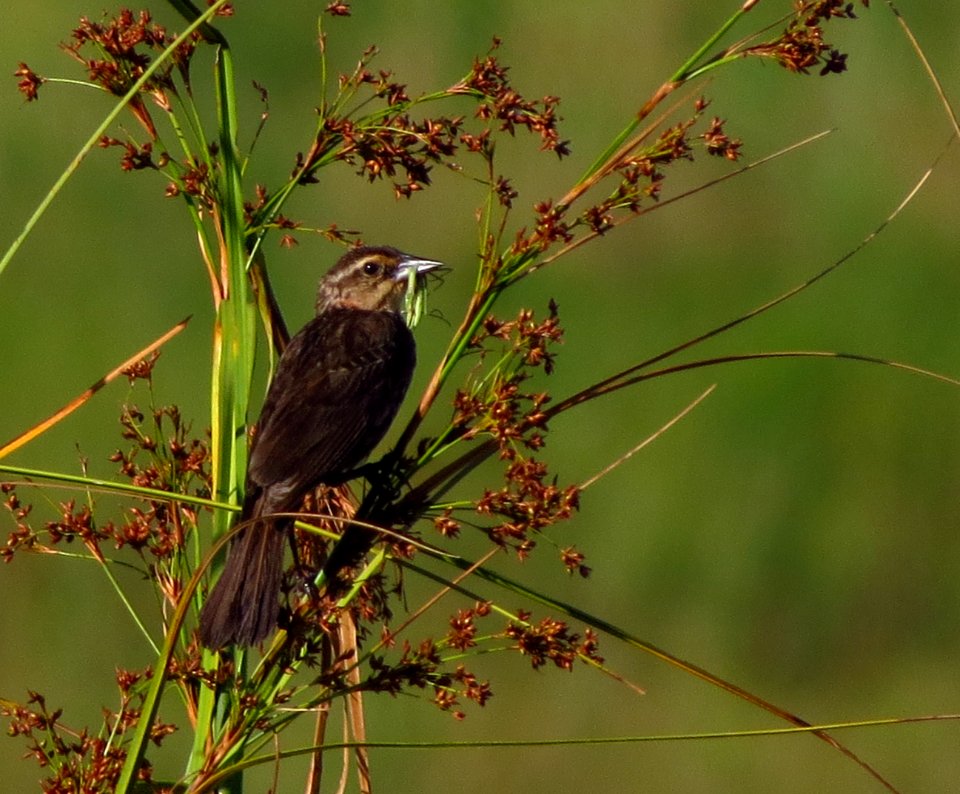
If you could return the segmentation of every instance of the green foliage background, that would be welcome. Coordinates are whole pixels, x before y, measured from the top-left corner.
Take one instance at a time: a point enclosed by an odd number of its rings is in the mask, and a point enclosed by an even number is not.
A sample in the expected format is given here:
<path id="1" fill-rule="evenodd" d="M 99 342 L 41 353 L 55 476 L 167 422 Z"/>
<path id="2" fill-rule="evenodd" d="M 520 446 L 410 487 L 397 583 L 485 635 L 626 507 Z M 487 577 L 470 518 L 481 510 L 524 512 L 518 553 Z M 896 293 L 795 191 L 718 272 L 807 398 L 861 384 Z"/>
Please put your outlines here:
<path id="1" fill-rule="evenodd" d="M 960 595 L 957 485 L 960 480 L 960 391 L 894 370 L 843 362 L 806 360 L 738 364 L 647 383 L 554 422 L 547 454 L 563 481 L 583 481 L 652 431 L 712 382 L 719 388 L 691 417 L 584 493 L 582 513 L 553 534 L 584 549 L 595 574 L 587 581 L 567 578 L 546 552 L 519 572 L 544 588 L 817 723 L 957 711 Z M 844 76 L 799 78 L 772 64 L 746 63 L 722 70 L 702 89 L 751 160 L 824 128 L 838 128 L 828 139 L 618 230 L 525 282 L 511 300 L 540 309 L 554 296 L 567 332 L 550 391 L 561 396 L 742 313 L 810 276 L 851 248 L 889 213 L 945 144 L 951 130 L 933 90 L 886 6 L 877 3 L 856 22 L 834 22 L 829 35 L 851 55 Z M 5 440 L 40 419 L 188 313 L 195 319 L 165 350 L 155 374 L 159 401 L 178 403 L 200 430 L 208 423 L 210 321 L 208 285 L 185 214 L 151 175 L 120 173 L 116 152 L 95 151 L 0 280 L 0 436 Z M 735 7 L 735 2 L 408 3 L 356 3 L 352 19 L 327 22 L 332 66 L 347 71 L 370 42 L 383 49 L 374 66 L 390 69 L 415 92 L 453 83 L 498 34 L 515 84 L 528 95 L 558 94 L 574 155 L 559 164 L 523 137 L 502 148 L 520 192 L 519 211 L 569 185 L 652 92 Z M 711 343 L 703 355 L 781 349 L 843 350 L 887 357 L 959 376 L 960 226 L 956 196 L 960 151 L 955 145 L 913 204 L 873 245 L 826 281 L 769 315 Z M 374 778 L 393 791 L 500 791 L 876 791 L 866 773 L 811 737 L 503 750 L 479 749 L 374 752 Z M 613 667 L 649 690 L 642 698 L 589 671 L 531 673 L 517 658 L 489 660 L 496 697 L 460 725 L 414 700 L 368 699 L 370 738 L 403 740 L 584 737 L 783 727 L 771 718 L 668 667 L 607 641 L 602 648 Z M 22 557 L 0 569 L 0 696 L 20 699 L 26 687 L 42 691 L 71 724 L 97 723 L 100 705 L 113 705 L 112 669 L 144 665 L 151 657 L 102 575 L 76 560 Z M 298 198 L 292 215 L 322 227 L 331 222 L 455 267 L 431 304 L 454 322 L 471 288 L 480 189 L 452 174 L 436 171 L 433 190 L 397 203 L 387 185 L 367 185 L 340 167 Z M 254 78 L 269 88 L 271 117 L 253 161 L 253 179 L 275 182 L 288 173 L 311 133 L 320 84 L 314 21 L 323 3 L 242 4 L 226 26 L 244 87 Z M 24 105 L 11 75 L 0 88 L 0 238 L 5 246 L 108 108 L 108 100 L 90 90 L 45 86 L 39 104 Z M 839 737 L 906 791 L 945 791 L 960 781 L 956 722 L 846 732 Z M 113 475 L 106 456 L 120 444 L 116 416 L 123 401 L 146 399 L 117 382 L 72 418 L 10 458 L 23 466 L 77 471 L 77 446 L 95 475 Z M 45 76 L 73 73 L 58 47 L 81 14 L 98 15 L 101 5 L 47 0 L 6 8 L 0 34 L 0 64 L 11 74 L 20 59 Z M 292 327 L 309 318 L 315 281 L 339 253 L 332 245 L 303 234 L 295 250 L 267 247 L 268 265 Z M 903 10 L 955 101 L 960 101 L 960 8 L 903 1 Z M 0 741 L 0 776 L 9 791 L 34 790 L 37 771 L 15 740 Z M 426 320 L 418 330 L 422 381 L 450 332 L 441 320 Z M 666 196 L 729 170 L 702 157 L 669 177 Z M 261 111 L 253 87 L 240 96 L 248 144 Z M 791 4 L 764 0 L 754 12 L 769 19 Z M 148 587 L 132 579 L 128 585 L 148 605 Z M 174 30 L 183 24 L 163 8 L 154 9 Z"/>

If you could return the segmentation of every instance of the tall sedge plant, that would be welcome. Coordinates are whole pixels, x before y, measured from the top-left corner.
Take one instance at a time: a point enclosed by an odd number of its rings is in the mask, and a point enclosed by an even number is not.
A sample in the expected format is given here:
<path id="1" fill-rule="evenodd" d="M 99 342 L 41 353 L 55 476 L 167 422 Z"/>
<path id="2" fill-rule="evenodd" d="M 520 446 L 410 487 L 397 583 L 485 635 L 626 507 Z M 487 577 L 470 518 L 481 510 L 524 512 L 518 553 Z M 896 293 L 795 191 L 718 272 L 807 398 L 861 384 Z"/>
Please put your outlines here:
<path id="1" fill-rule="evenodd" d="M 531 218 L 517 221 L 516 189 L 498 167 L 497 137 L 529 132 L 542 150 L 562 158 L 570 152 L 558 129 L 557 99 L 528 100 L 515 89 L 493 46 L 452 86 L 416 97 L 387 70 L 374 70 L 372 49 L 326 93 L 312 137 L 297 156 L 289 179 L 274 187 L 247 184 L 227 20 L 232 4 L 219 0 L 201 12 L 189 2 L 170 0 L 187 25 L 181 35 L 169 33 L 146 12 L 125 11 L 97 22 L 82 19 L 65 50 L 81 64 L 88 83 L 118 97 L 116 106 L 1 260 L 0 272 L 87 151 L 95 145 L 119 152 L 122 169 L 162 175 L 168 197 L 181 199 L 196 233 L 214 304 L 210 441 L 194 434 L 175 408 L 127 409 L 122 419 L 128 449 L 114 456 L 125 482 L 99 484 L 132 499 L 126 521 L 115 525 L 68 501 L 59 517 L 37 530 L 19 494 L 26 477 L 89 485 L 88 478 L 2 467 L 14 480 L 3 486 L 15 525 L 3 555 L 55 550 L 63 540 L 78 539 L 93 558 L 105 563 L 107 543 L 136 556 L 164 595 L 163 637 L 152 670 L 119 674 L 122 709 L 106 715 L 104 729 L 69 742 L 57 712 L 35 693 L 26 704 L 4 703 L 14 734 L 23 736 L 47 771 L 50 790 L 241 790 L 243 770 L 303 753 L 314 757 L 307 790 L 319 790 L 330 705 L 344 702 L 361 790 L 372 790 L 361 694 L 428 690 L 439 708 L 459 714 L 465 701 L 483 706 L 493 687 L 465 665 L 478 649 L 519 651 L 535 669 L 550 664 L 569 670 L 579 662 L 613 676 L 599 652 L 598 631 L 624 641 L 818 736 L 883 780 L 830 733 L 601 619 L 485 568 L 485 560 L 502 550 L 527 558 L 551 526 L 578 511 L 581 486 L 559 484 L 542 455 L 553 417 L 627 386 L 686 369 L 774 355 L 840 356 L 822 352 L 730 356 L 667 366 L 661 362 L 785 301 L 837 266 L 728 324 L 559 399 L 531 387 L 534 372 L 551 373 L 562 332 L 557 306 L 497 318 L 498 302 L 513 286 L 576 249 L 673 200 L 665 191 L 670 171 L 705 154 L 729 161 L 729 178 L 767 160 L 741 165 L 742 142 L 728 135 L 724 121 L 708 113 L 708 100 L 683 90 L 705 74 L 748 58 L 767 58 L 796 73 L 841 74 L 847 57 L 825 41 L 825 25 L 855 16 L 854 4 L 828 1 L 795 3 L 779 22 L 729 44 L 725 43 L 759 3 L 745 1 L 645 103 L 561 197 L 540 199 Z M 390 181 L 398 198 L 410 199 L 431 187 L 430 169 L 456 160 L 485 185 L 474 290 L 416 409 L 391 453 L 369 472 L 360 498 L 345 489 L 322 489 L 305 508 L 299 541 L 302 556 L 317 569 L 316 590 L 293 582 L 283 626 L 263 653 L 208 653 L 195 640 L 195 616 L 242 497 L 258 317 L 272 350 L 281 350 L 289 334 L 271 289 L 263 241 L 273 233 L 290 242 L 304 227 L 284 214 L 290 196 L 323 181 L 324 168 L 345 162 L 369 182 Z M 399 643 L 398 638 L 436 599 L 423 605 L 397 627 L 394 622 L 402 584 L 386 561 L 465 598 L 444 635 Z M 156 781 L 147 758 L 174 728 L 157 717 L 165 699 L 177 692 L 195 737 L 180 781 Z M 193 89 L 195 51 L 213 48 L 217 130 L 206 131 Z M 425 519 L 448 549 L 461 532 L 478 530 L 490 540 L 490 552 L 477 562 L 463 559 L 420 533 Z M 550 610 L 547 615 L 516 611 L 481 597 L 471 583 L 478 578 Z M 502 478 L 479 495 L 462 492 L 464 475 L 491 458 L 501 462 Z M 160 340 L 111 373 L 151 384 Z M 303 718 L 315 719 L 315 742 L 304 750 L 275 749 L 277 737 Z M 46 422 L 0 448 L 0 455 L 26 443 L 98 391 L 100 383 Z M 28 100 L 57 83 L 21 64 L 16 75 Z M 582 551 L 570 546 L 556 549 L 561 563 L 570 573 L 590 574 Z M 452 416 L 434 436 L 423 434 L 423 419 L 453 402 Z M 135 117 L 140 133 L 108 134 L 123 109 Z M 441 113 L 447 102 L 473 102 L 473 118 Z M 356 236 L 330 223 L 322 234 L 346 245 Z M 330 3 L 326 14 L 348 16 L 348 3 Z M 352 562 L 355 575 L 339 580 L 343 569 L 330 561 Z M 446 575 L 422 564 L 422 555 L 434 558 Z M 321 27 L 321 55 L 326 76 L 325 32 Z M 156 635 L 155 621 L 144 621 L 147 637 Z"/>

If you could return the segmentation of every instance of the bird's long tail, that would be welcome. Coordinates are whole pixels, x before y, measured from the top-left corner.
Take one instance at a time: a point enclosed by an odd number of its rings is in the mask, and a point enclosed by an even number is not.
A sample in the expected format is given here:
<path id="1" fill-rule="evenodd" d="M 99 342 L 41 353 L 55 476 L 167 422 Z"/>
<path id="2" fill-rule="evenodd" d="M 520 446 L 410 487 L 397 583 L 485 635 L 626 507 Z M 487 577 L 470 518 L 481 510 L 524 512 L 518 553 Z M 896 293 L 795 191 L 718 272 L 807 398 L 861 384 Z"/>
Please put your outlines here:
<path id="1" fill-rule="evenodd" d="M 265 639 L 277 625 L 284 554 L 289 521 L 280 520 L 251 522 L 232 542 L 224 570 L 207 598 L 201 611 L 199 631 L 201 641 L 207 648 L 218 649 L 232 644 L 247 646 L 258 644 Z"/>

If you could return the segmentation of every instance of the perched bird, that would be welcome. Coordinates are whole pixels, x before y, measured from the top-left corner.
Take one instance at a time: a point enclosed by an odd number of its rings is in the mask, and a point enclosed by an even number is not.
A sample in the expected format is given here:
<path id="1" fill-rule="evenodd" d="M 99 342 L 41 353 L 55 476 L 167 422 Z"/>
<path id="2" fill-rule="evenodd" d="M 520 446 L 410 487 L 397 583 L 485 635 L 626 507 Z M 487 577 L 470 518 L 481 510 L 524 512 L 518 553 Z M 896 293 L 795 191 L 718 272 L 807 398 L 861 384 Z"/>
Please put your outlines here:
<path id="1" fill-rule="evenodd" d="M 267 637 L 277 624 L 285 545 L 294 520 L 271 517 L 275 514 L 300 510 L 304 496 L 321 484 L 336 485 L 349 477 L 381 440 L 395 416 L 407 390 L 415 364 L 415 342 L 400 312 L 407 289 L 415 287 L 417 276 L 442 266 L 439 262 L 417 258 L 389 247 L 358 247 L 346 253 L 319 282 L 315 317 L 290 341 L 279 362 L 265 400 L 251 448 L 246 479 L 246 494 L 240 521 L 249 523 L 233 540 L 223 572 L 207 599 L 200 615 L 200 640 L 211 649 L 232 645 L 255 645 Z"/>

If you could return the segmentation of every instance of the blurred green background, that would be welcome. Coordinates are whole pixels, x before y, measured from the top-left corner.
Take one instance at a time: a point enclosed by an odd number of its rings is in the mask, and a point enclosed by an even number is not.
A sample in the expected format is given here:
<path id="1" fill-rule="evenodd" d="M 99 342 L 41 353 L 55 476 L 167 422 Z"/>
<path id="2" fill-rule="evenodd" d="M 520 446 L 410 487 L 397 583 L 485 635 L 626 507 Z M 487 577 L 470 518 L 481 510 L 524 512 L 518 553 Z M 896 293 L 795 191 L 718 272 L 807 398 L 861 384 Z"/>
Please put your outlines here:
<path id="1" fill-rule="evenodd" d="M 582 482 L 654 430 L 712 383 L 719 388 L 693 415 L 584 493 L 581 515 L 552 532 L 560 544 L 577 543 L 595 572 L 588 581 L 565 577 L 547 548 L 521 570 L 505 557 L 497 565 L 815 723 L 960 711 L 960 531 L 960 389 L 890 369 L 828 359 L 735 364 L 653 381 L 555 421 L 546 455 L 563 482 Z M 625 227 L 566 258 L 517 289 L 500 313 L 557 299 L 567 334 L 550 390 L 558 397 L 737 316 L 809 277 L 852 248 L 885 218 L 944 147 L 951 130 L 933 89 L 886 5 L 877 4 L 857 21 L 829 25 L 827 38 L 851 54 L 843 77 L 797 77 L 770 63 L 736 63 L 700 87 L 751 160 L 826 128 L 837 129 L 827 139 Z M 92 153 L 0 280 L 0 438 L 7 439 L 51 412 L 188 313 L 194 320 L 165 350 L 155 374 L 159 401 L 177 403 L 200 430 L 207 425 L 211 317 L 208 284 L 183 207 L 162 197 L 161 178 L 120 173 L 116 151 Z M 651 93 L 739 3 L 664 2 L 356 3 L 352 20 L 327 20 L 330 64 L 335 71 L 350 70 L 366 44 L 382 47 L 376 62 L 418 92 L 454 83 L 499 34 L 515 86 L 531 96 L 557 94 L 574 155 L 560 164 L 523 136 L 501 146 L 502 165 L 521 192 L 514 221 L 526 224 L 532 202 L 562 193 Z M 878 240 L 831 277 L 781 308 L 702 347 L 696 356 L 784 349 L 839 350 L 886 357 L 959 376 L 960 214 L 956 198 L 960 151 L 954 145 L 914 202 Z M 878 791 L 866 773 L 811 736 L 589 747 L 375 752 L 374 774 L 381 791 L 540 792 L 569 791 Z M 369 699 L 370 738 L 404 740 L 538 739 L 713 731 L 783 726 L 764 713 L 608 638 L 601 646 L 612 668 L 648 690 L 642 697 L 589 670 L 532 672 L 518 657 L 479 659 L 473 667 L 493 679 L 495 699 L 458 724 L 420 700 Z M 0 697 L 23 700 L 26 688 L 42 691 L 73 725 L 99 723 L 101 706 L 116 707 L 113 667 L 142 667 L 152 656 L 99 571 L 74 559 L 20 557 L 0 570 Z M 102 5 L 46 0 L 6 8 L 0 43 L 7 79 L 0 89 L 0 240 L 5 247 L 108 108 L 105 98 L 82 88 L 45 86 L 39 103 L 24 104 L 11 73 L 21 59 L 43 75 L 78 76 L 58 47 L 82 14 L 98 15 Z M 332 222 L 455 266 L 431 304 L 455 324 L 471 289 L 480 188 L 443 171 L 427 193 L 397 203 L 387 185 L 367 185 L 343 167 L 332 169 L 286 213 L 320 227 Z M 261 113 L 251 80 L 269 88 L 271 117 L 254 157 L 250 180 L 278 184 L 308 141 L 320 92 L 315 19 L 325 2 L 241 3 L 224 28 L 234 46 L 247 144 Z M 944 722 L 843 732 L 839 737 L 906 792 L 946 791 L 960 787 L 960 724 Z M 117 382 L 79 412 L 6 462 L 76 473 L 82 454 L 95 475 L 112 476 L 120 405 L 146 398 Z M 268 244 L 268 263 L 291 326 L 309 318 L 315 279 L 339 254 L 329 243 L 303 235 L 293 251 Z M 901 3 L 948 92 L 960 97 L 960 9 L 950 3 Z M 0 777 L 5 791 L 35 791 L 38 772 L 18 739 L 0 741 Z M 701 157 L 673 172 L 666 195 L 726 172 L 730 166 Z M 429 319 L 418 328 L 422 382 L 450 332 L 446 323 Z M 764 0 L 740 32 L 771 22 L 793 3 Z M 37 520 L 70 493 L 53 490 L 35 494 Z M 156 759 L 159 774 L 178 774 L 173 751 Z M 130 590 L 150 609 L 147 587 L 134 579 Z M 174 30 L 183 25 L 160 5 L 154 12 Z M 292 766 L 279 790 L 301 790 Z"/>

